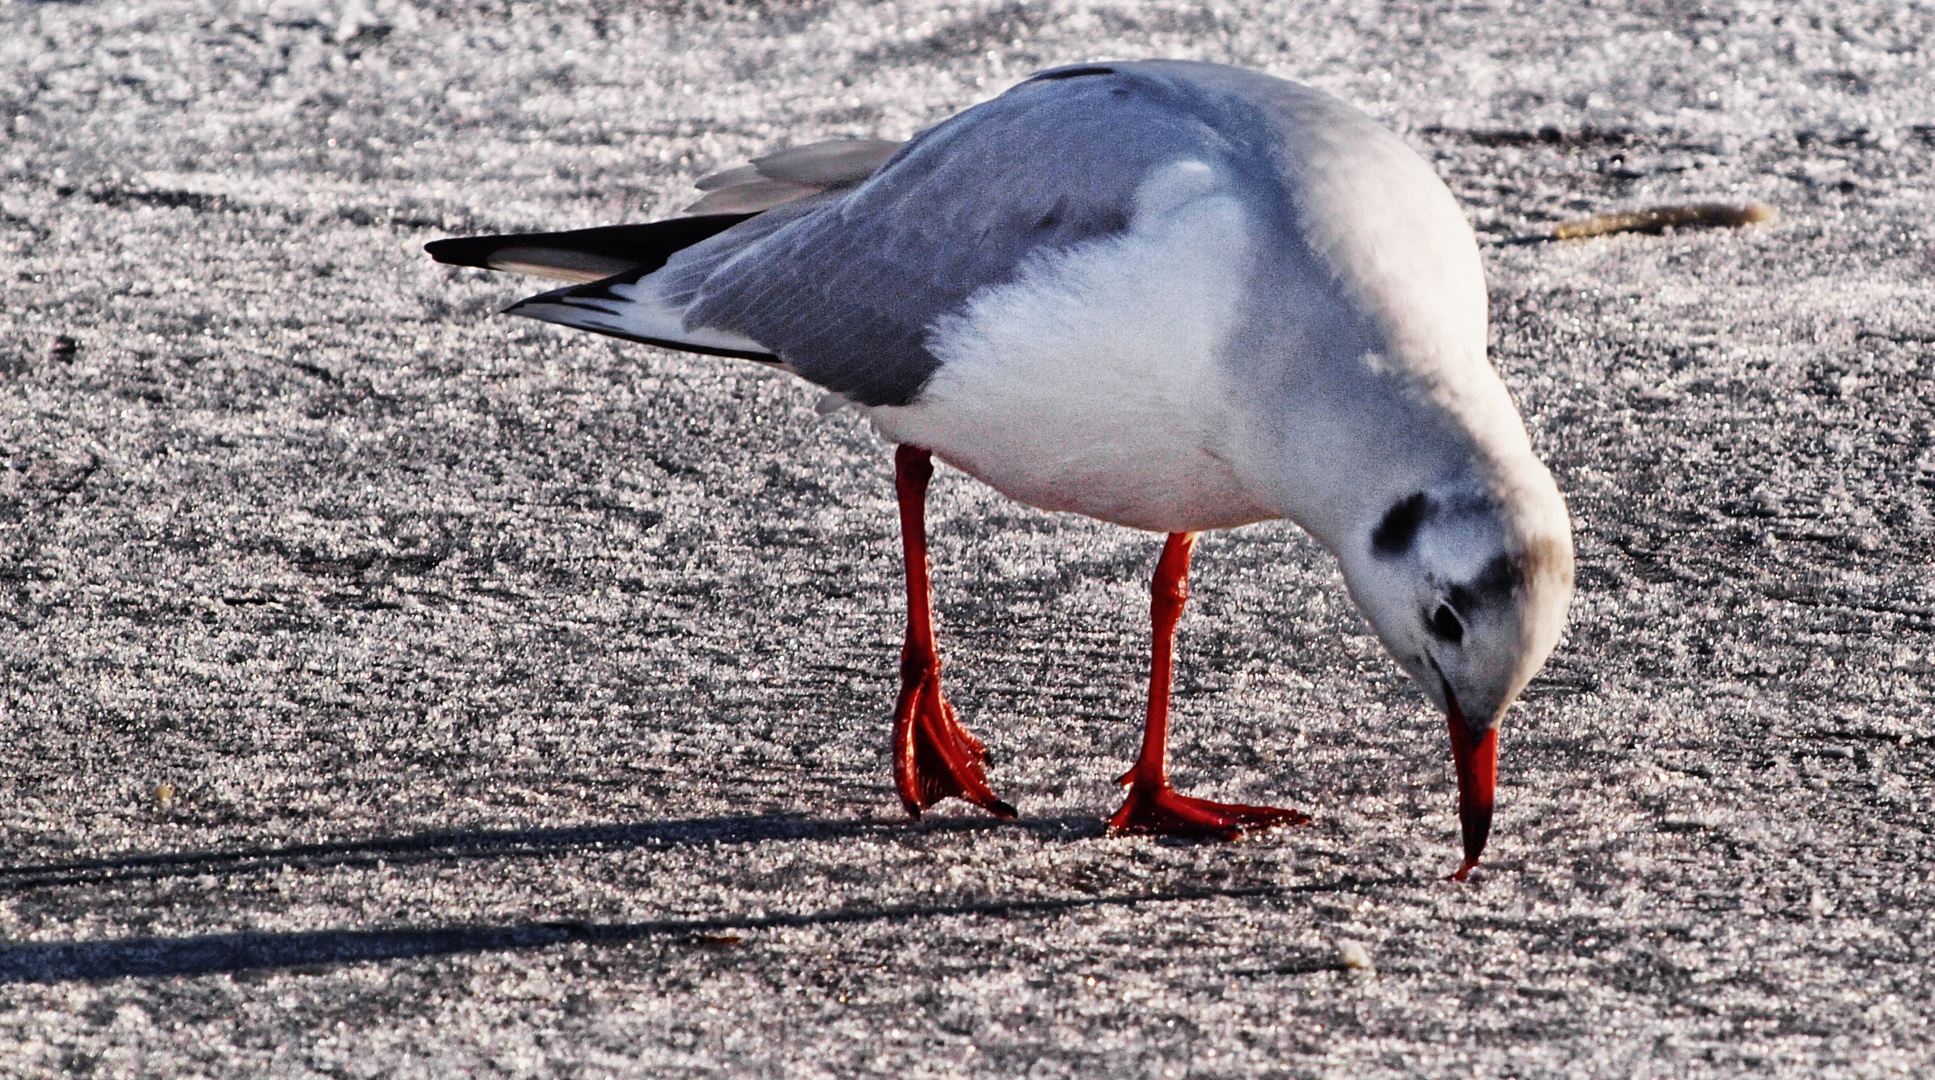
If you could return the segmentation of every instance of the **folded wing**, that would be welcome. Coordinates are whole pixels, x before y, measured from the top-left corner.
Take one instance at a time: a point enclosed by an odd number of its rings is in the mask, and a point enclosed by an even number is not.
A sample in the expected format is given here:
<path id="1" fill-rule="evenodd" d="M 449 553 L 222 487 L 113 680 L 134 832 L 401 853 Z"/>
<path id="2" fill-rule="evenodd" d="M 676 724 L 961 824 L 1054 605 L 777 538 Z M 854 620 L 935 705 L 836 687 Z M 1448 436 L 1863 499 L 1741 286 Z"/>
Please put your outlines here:
<path id="1" fill-rule="evenodd" d="M 734 212 L 569 233 L 440 241 L 429 248 L 440 261 L 536 273 L 579 284 L 521 301 L 507 312 L 667 347 L 776 363 L 863 406 L 910 404 L 940 364 L 926 346 L 931 327 L 983 288 L 1013 280 L 1028 259 L 1121 234 L 1130 227 L 1140 183 L 1161 165 L 1231 153 L 1205 114 L 1222 107 L 1182 83 L 1103 65 L 1050 71 L 901 144 L 855 139 L 789 149 L 701 181 L 710 192 L 699 208 Z"/>

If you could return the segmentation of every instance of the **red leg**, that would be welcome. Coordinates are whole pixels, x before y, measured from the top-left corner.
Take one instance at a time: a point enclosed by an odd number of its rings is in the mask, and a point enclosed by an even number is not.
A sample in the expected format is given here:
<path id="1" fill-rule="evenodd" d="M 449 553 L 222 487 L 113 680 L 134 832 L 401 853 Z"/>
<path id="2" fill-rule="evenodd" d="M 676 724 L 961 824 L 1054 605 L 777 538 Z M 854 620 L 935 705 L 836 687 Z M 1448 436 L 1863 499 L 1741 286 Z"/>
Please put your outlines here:
<path id="1" fill-rule="evenodd" d="M 1180 795 L 1170 785 L 1167 756 L 1168 714 L 1173 668 L 1173 639 L 1187 596 L 1187 571 L 1195 540 L 1195 533 L 1171 533 L 1159 561 L 1152 588 L 1153 647 L 1147 721 L 1140 755 L 1131 770 L 1118 781 L 1131 789 L 1126 801 L 1110 820 L 1111 829 L 1122 832 L 1231 840 L 1248 831 L 1305 823 L 1309 817 L 1295 810 L 1235 804 L 1223 804 Z"/>
<path id="2" fill-rule="evenodd" d="M 993 793 L 985 778 L 986 749 L 960 726 L 956 714 L 940 690 L 941 663 L 933 630 L 924 519 L 925 498 L 932 470 L 929 450 L 903 445 L 896 450 L 896 488 L 902 524 L 908 599 L 908 625 L 901 666 L 902 686 L 896 709 L 893 736 L 893 763 L 897 791 L 910 816 L 918 817 L 923 809 L 951 795 L 976 804 L 1003 818 L 1016 817 L 1016 810 Z"/>

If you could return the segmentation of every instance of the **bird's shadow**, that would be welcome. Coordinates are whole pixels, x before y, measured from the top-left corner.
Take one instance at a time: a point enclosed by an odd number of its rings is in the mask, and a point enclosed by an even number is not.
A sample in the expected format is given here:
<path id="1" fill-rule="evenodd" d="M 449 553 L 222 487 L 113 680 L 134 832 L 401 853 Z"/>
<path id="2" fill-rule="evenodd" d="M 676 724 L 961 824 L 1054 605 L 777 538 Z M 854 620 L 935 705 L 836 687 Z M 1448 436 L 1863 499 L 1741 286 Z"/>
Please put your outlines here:
<path id="1" fill-rule="evenodd" d="M 1221 899 L 1255 898 L 1362 888 L 1371 883 L 1355 879 L 1301 885 L 1268 885 L 1142 893 L 843 908 L 811 913 L 599 923 L 576 920 L 535 920 L 512 924 L 295 932 L 242 932 L 174 938 L 135 938 L 90 942 L 26 944 L 0 949 L 0 985 L 108 980 L 144 976 L 189 976 L 537 948 L 577 942 L 600 945 L 652 939 L 725 950 L 745 944 L 739 931 L 921 921 L 930 918 L 972 916 L 1008 919 L 1104 907 L 1129 907 Z"/>
<path id="2" fill-rule="evenodd" d="M 327 843 L 144 854 L 56 863 L 0 866 L 0 895 L 47 887 L 97 885 L 219 874 L 227 875 L 364 865 L 401 865 L 483 859 L 539 858 L 579 850 L 599 851 L 653 850 L 780 841 L 885 838 L 1019 829 L 1044 840 L 1082 840 L 1103 836 L 1107 825 L 1100 819 L 1078 814 L 1004 821 L 986 817 L 931 817 L 917 821 L 827 820 L 780 813 L 537 829 L 447 831 Z"/>
<path id="3" fill-rule="evenodd" d="M 1263 885 L 1143 893 L 977 900 L 915 905 L 880 905 L 813 912 L 601 923 L 573 920 L 532 920 L 508 924 L 275 932 L 240 932 L 179 937 L 141 937 L 88 942 L 33 943 L 0 947 L 0 985 L 149 976 L 189 976 L 544 947 L 574 942 L 604 944 L 653 939 L 729 949 L 743 942 L 737 931 L 907 921 L 949 916 L 1022 917 L 1089 908 L 1147 905 L 1224 898 L 1266 897 L 1367 887 L 1371 882 L 1348 878 L 1300 885 Z M 0 892 L 175 877 L 272 871 L 284 866 L 316 867 L 470 859 L 539 857 L 573 850 L 660 849 L 705 845 L 1022 829 L 1048 841 L 1074 841 L 1104 836 L 1106 825 L 1083 814 L 1005 822 L 973 818 L 930 819 L 916 823 L 818 820 L 784 815 L 763 815 L 572 828 L 431 833 L 351 842 L 218 851 L 167 853 L 0 868 Z"/>
<path id="4" fill-rule="evenodd" d="M 813 819 L 799 816 L 771 814 L 539 829 L 446 831 L 330 843 L 143 854 L 55 863 L 0 866 L 0 895 L 48 888 L 135 883 L 215 874 L 227 877 L 300 869 L 547 857 L 574 851 L 662 850 L 711 845 L 966 833 L 1019 828 L 1046 840 L 1079 840 L 1103 835 L 1105 824 L 1081 814 L 1007 822 L 976 818 L 930 818 L 917 822 Z M 0 946 L 0 984 L 108 979 L 144 975 L 188 975 L 532 947 L 576 940 L 606 942 L 665 936 L 699 938 L 723 929 L 896 917 L 896 908 L 759 919 L 690 919 L 621 924 L 532 921 L 524 924 L 288 933 L 246 932 L 183 937 Z"/>

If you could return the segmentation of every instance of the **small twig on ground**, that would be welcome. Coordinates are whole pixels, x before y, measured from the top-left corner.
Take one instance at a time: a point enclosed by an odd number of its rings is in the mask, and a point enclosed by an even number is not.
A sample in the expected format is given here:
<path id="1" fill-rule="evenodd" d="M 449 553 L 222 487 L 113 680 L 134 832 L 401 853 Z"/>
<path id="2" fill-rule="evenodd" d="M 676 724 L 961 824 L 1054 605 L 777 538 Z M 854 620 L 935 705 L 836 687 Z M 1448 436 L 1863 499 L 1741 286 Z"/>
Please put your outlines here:
<path id="1" fill-rule="evenodd" d="M 1772 206 L 1761 203 L 1737 204 L 1701 203 L 1653 207 L 1636 211 L 1601 215 L 1561 223 L 1553 227 L 1550 239 L 1561 240 L 1591 237 L 1626 232 L 1657 234 L 1668 228 L 1736 227 L 1773 221 L 1779 216 Z"/>

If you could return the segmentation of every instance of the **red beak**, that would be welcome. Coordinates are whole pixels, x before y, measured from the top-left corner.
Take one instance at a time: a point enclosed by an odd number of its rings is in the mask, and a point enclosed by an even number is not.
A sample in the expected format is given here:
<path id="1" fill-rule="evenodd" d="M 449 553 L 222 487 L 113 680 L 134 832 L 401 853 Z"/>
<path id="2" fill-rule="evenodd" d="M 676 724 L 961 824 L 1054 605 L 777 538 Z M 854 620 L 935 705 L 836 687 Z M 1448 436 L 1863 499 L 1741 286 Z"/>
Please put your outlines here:
<path id="1" fill-rule="evenodd" d="M 1454 699 L 1450 704 L 1448 722 L 1459 788 L 1459 808 L 1465 859 L 1461 869 L 1450 878 L 1462 882 L 1477 865 L 1487 840 L 1492 820 L 1497 772 L 1497 731 L 1494 727 L 1475 739 L 1467 721 Z"/>

